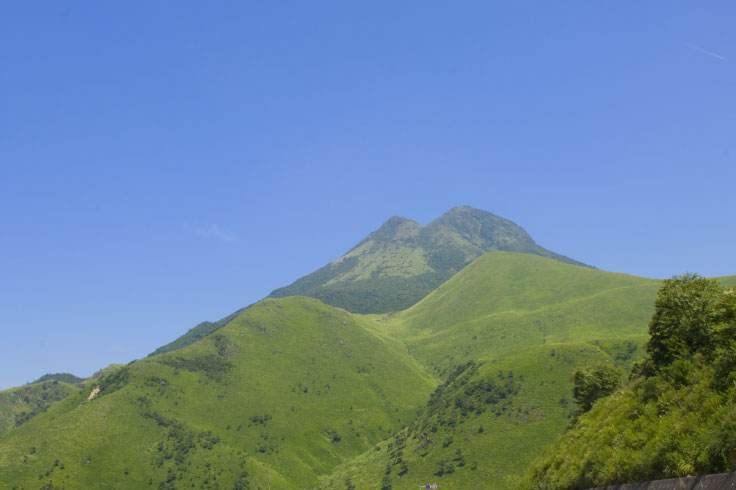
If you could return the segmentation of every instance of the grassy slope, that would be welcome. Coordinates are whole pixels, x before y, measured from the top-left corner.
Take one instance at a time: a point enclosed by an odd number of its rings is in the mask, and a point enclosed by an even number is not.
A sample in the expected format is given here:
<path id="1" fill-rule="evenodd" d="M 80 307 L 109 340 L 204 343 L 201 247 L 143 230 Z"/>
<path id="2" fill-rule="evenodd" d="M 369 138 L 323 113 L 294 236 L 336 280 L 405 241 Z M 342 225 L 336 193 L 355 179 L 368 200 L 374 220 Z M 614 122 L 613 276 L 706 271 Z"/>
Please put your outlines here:
<path id="1" fill-rule="evenodd" d="M 736 287 L 736 275 L 731 275 L 733 276 L 727 276 L 717 277 L 717 278 L 722 285 L 727 288 L 732 288 Z"/>
<path id="2" fill-rule="evenodd" d="M 0 391 L 0 435 L 20 424 L 25 422 L 34 416 L 46 410 L 54 403 L 79 390 L 75 385 L 63 382 L 47 381 L 42 381 L 16 388 Z"/>
<path id="3" fill-rule="evenodd" d="M 189 330 L 183 335 L 171 342 L 158 348 L 153 352 L 148 357 L 180 349 L 193 344 L 226 325 L 245 311 L 244 307 L 235 312 L 215 322 L 204 321 Z"/>
<path id="4" fill-rule="evenodd" d="M 479 415 L 473 413 L 454 426 L 438 426 L 438 432 L 432 434 L 433 449 L 424 456 L 410 428 L 402 457 L 408 471 L 401 477 L 401 465 L 392 465 L 390 476 L 394 488 L 412 488 L 416 485 L 436 482 L 451 488 L 485 487 L 493 481 L 493 488 L 512 488 L 541 448 L 550 443 L 564 431 L 572 411 L 570 375 L 573 366 L 592 361 L 610 361 L 625 367 L 642 356 L 649 320 L 659 281 L 564 264 L 534 255 L 494 252 L 481 257 L 413 307 L 396 315 L 372 315 L 376 328 L 405 342 L 411 353 L 437 375 L 447 377 L 460 364 L 476 359 L 486 360 L 468 382 L 497 379 L 498 371 L 513 371 L 520 385 L 519 391 L 498 406 L 504 407 L 499 416 L 491 409 Z M 367 488 L 384 478 L 387 462 L 396 462 L 397 440 L 379 444 L 379 451 L 370 450 L 354 461 L 346 463 L 322 482 L 330 488 L 344 488 L 346 478 L 359 488 Z M 454 472 L 437 475 L 439 461 L 452 462 L 459 448 L 465 459 L 464 467 L 454 461 Z M 455 407 L 456 394 L 465 391 L 466 385 L 452 386 L 442 394 L 443 402 Z M 387 450 L 389 443 L 394 443 L 393 455 Z M 481 424 L 485 428 L 482 433 L 476 432 Z M 450 438 L 453 443 L 443 447 Z M 423 424 L 421 415 L 416 423 Z"/>
<path id="5" fill-rule="evenodd" d="M 9 482 L 33 489 L 52 481 L 70 488 L 144 488 L 150 480 L 154 488 L 167 481 L 178 488 L 219 485 L 230 489 L 246 470 L 250 485 L 277 488 L 313 487 L 318 476 L 364 451 L 411 421 L 418 400 L 424 400 L 436 383 L 424 374 L 400 343 L 372 334 L 363 325 L 366 320 L 307 298 L 289 298 L 259 302 L 215 334 L 185 349 L 139 361 L 107 376 L 111 389 L 86 402 L 90 387 L 70 397 L 0 439 L 0 465 L 5 479 L 0 489 Z M 57 458 L 64 469 L 54 465 Z"/>
<path id="6" fill-rule="evenodd" d="M 408 345 L 413 355 L 439 374 L 446 374 L 453 366 L 484 356 L 504 356 L 530 345 L 629 337 L 637 343 L 643 342 L 659 281 L 564 264 L 534 255 L 494 252 L 483 256 L 444 284 L 434 292 L 406 311 L 384 318 L 388 327 Z"/>
<path id="7" fill-rule="evenodd" d="M 103 483 L 116 488 L 136 488 L 163 482 L 183 487 L 219 484 L 230 489 L 247 470 L 249 485 L 276 488 L 314 487 L 321 474 L 322 484 L 339 489 L 346 477 L 371 489 L 383 477 L 388 459 L 395 459 L 397 441 L 389 436 L 411 422 L 438 382 L 428 375 L 447 377 L 454 367 L 472 359 L 485 359 L 464 384 L 448 385 L 440 398 L 451 405 L 469 382 L 497 380 L 498 371 L 513 371 L 520 385 L 499 416 L 492 410 L 467 415 L 460 424 L 439 426 L 432 440 L 436 443 L 425 457 L 416 452 L 416 428 L 432 418 L 419 417 L 402 453 L 409 471 L 399 479 L 400 465 L 393 465 L 389 473 L 395 488 L 431 480 L 454 486 L 485 485 L 492 476 L 495 488 L 511 488 L 529 462 L 565 429 L 571 409 L 569 372 L 577 363 L 606 358 L 625 367 L 640 354 L 659 281 L 572 266 L 531 255 L 494 252 L 480 258 L 411 309 L 394 315 L 354 315 L 303 297 L 263 301 L 195 345 L 129 365 L 129 378 L 122 388 L 86 403 L 91 385 L 0 439 L 0 468 L 13 481 L 34 489 L 52 480 L 73 489 Z M 451 461 L 460 448 L 467 463 L 436 477 L 439 460 Z M 53 466 L 56 458 L 66 467 Z"/>
<path id="8" fill-rule="evenodd" d="M 571 391 L 570 372 L 575 365 L 612 359 L 609 355 L 592 344 L 571 343 L 531 347 L 503 359 L 481 361 L 478 371 L 449 383 L 436 404 L 442 409 L 434 412 L 427 407 L 406 431 L 368 451 L 355 460 L 341 466 L 331 475 L 323 479 L 324 488 L 343 489 L 348 478 L 357 488 L 374 488 L 386 473 L 388 463 L 391 467 L 389 475 L 394 489 L 413 489 L 422 484 L 437 483 L 443 488 L 511 488 L 537 453 L 538 449 L 556 438 L 568 423 L 574 406 L 567 394 Z M 485 411 L 469 409 L 464 416 L 459 401 L 467 388 L 477 382 L 503 384 L 511 370 L 518 391 L 494 403 L 485 404 Z M 440 462 L 451 463 L 453 468 L 439 476 Z M 406 465 L 404 475 L 397 457 Z M 403 445 L 401 453 L 396 452 Z"/>

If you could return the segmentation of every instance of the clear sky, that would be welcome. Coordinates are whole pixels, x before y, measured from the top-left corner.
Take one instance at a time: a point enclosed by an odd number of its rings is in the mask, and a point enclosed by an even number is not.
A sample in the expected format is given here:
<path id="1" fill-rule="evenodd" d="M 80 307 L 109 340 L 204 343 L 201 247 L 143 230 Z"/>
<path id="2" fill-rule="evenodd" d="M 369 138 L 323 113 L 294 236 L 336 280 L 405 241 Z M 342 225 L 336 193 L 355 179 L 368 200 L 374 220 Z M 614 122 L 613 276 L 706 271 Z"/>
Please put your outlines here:
<path id="1" fill-rule="evenodd" d="M 110 363 L 141 358 L 203 320 L 216 320 L 337 258 L 393 214 L 427 223 L 453 206 L 468 204 L 513 220 L 526 229 L 540 245 L 602 269 L 663 278 L 688 271 L 709 275 L 736 274 L 736 192 L 736 1 L 629 1 L 499 2 L 365 1 L 202 2 L 177 0 L 150 2 L 0 2 L 0 389 L 24 383 L 48 372 L 67 371 L 86 376 Z"/>

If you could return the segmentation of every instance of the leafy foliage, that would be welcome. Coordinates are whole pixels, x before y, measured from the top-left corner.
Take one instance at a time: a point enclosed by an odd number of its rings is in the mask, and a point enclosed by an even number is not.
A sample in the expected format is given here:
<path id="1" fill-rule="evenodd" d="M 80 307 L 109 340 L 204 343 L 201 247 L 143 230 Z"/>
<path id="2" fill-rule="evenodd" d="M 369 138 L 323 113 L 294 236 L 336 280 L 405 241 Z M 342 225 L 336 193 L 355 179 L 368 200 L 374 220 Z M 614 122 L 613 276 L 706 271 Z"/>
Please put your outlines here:
<path id="1" fill-rule="evenodd" d="M 124 387 L 130 381 L 130 369 L 126 366 L 124 366 L 103 377 L 99 386 L 100 390 L 100 396 L 112 393 Z"/>
<path id="2" fill-rule="evenodd" d="M 602 363 L 591 367 L 583 367 L 576 369 L 573 373 L 573 380 L 574 384 L 573 395 L 582 411 L 587 411 L 591 409 L 594 402 L 599 399 L 613 393 L 620 385 L 622 374 L 620 370 L 611 364 L 606 363 Z"/>
<path id="3" fill-rule="evenodd" d="M 685 275 L 666 280 L 658 293 L 655 303 L 655 312 L 649 326 L 650 339 L 647 345 L 648 356 L 656 369 L 665 366 L 677 359 L 689 356 L 697 352 L 712 358 L 718 339 L 715 330 L 722 316 L 728 312 L 724 306 L 723 291 L 717 280 L 709 279 L 690 274 Z"/>
<path id="4" fill-rule="evenodd" d="M 630 482 L 736 470 L 736 311 L 736 299 L 731 291 L 725 291 L 716 281 L 688 274 L 665 281 L 658 294 L 650 327 L 652 336 L 646 347 L 650 356 L 633 367 L 630 383 L 622 390 L 596 403 L 590 412 L 582 415 L 565 436 L 534 463 L 520 488 L 539 489 L 579 489 Z"/>

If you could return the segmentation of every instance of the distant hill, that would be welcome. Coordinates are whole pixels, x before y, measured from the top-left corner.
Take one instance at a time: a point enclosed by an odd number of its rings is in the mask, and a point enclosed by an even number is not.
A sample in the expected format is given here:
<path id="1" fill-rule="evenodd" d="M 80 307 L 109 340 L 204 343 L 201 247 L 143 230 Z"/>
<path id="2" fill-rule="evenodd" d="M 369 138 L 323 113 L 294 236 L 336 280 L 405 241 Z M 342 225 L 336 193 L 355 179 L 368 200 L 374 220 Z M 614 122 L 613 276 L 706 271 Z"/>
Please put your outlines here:
<path id="1" fill-rule="evenodd" d="M 548 250 L 536 244 L 527 232 L 515 223 L 482 210 L 466 206 L 454 208 L 425 226 L 403 217 L 392 217 L 343 256 L 327 265 L 287 286 L 273 291 L 269 297 L 303 296 L 314 297 L 328 304 L 359 313 L 380 313 L 403 310 L 415 303 L 478 257 L 489 251 L 507 251 L 533 254 L 576 265 L 585 265 L 574 260 Z"/>
<path id="2" fill-rule="evenodd" d="M 33 384 L 48 381 L 52 381 L 54 380 L 73 384 L 82 382 L 85 378 L 80 378 L 72 374 L 68 373 L 50 373 L 42 376 L 36 380 L 28 384 Z"/>
<path id="3" fill-rule="evenodd" d="M 20 387 L 0 391 L 0 435 L 25 423 L 35 416 L 45 411 L 55 403 L 66 398 L 69 394 L 79 391 L 78 387 L 72 384 L 50 378 Z"/>

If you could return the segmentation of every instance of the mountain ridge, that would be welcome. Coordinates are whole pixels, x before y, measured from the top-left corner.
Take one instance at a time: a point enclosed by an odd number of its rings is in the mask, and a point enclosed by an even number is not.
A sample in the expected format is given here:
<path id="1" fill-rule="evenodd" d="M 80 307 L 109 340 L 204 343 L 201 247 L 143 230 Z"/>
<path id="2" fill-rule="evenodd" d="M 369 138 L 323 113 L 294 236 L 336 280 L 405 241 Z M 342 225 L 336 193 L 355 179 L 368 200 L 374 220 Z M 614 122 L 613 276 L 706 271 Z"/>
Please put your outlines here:
<path id="1" fill-rule="evenodd" d="M 314 272 L 296 280 L 292 284 L 272 291 L 269 297 L 304 296 L 313 297 L 333 306 L 340 307 L 355 313 L 383 313 L 403 310 L 411 306 L 468 264 L 485 253 L 497 250 L 532 254 L 550 258 L 565 263 L 590 267 L 582 263 L 539 246 L 523 228 L 511 221 L 488 212 L 467 206 L 453 208 L 424 226 L 410 219 L 399 216 L 391 217 L 342 256 Z"/>

